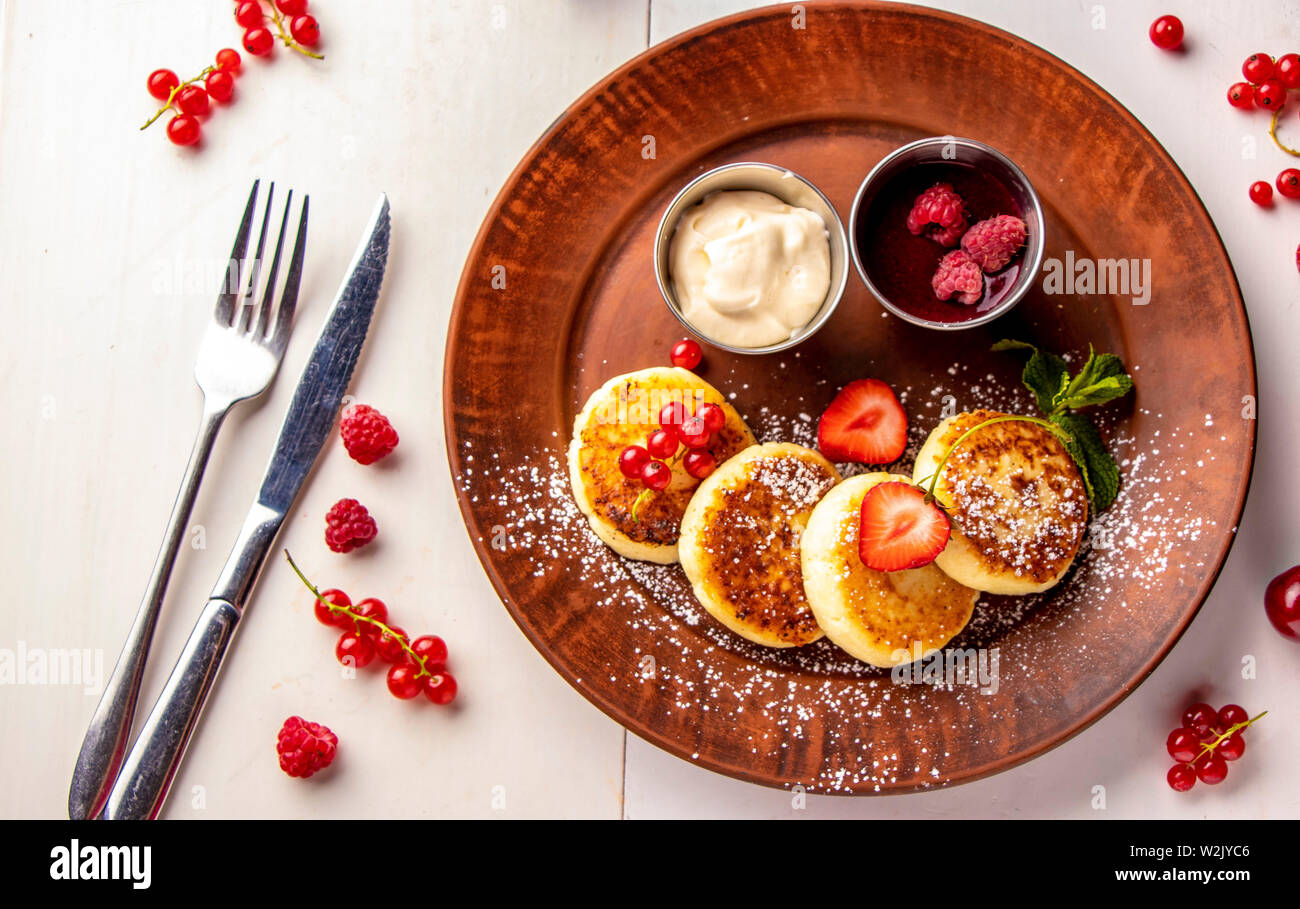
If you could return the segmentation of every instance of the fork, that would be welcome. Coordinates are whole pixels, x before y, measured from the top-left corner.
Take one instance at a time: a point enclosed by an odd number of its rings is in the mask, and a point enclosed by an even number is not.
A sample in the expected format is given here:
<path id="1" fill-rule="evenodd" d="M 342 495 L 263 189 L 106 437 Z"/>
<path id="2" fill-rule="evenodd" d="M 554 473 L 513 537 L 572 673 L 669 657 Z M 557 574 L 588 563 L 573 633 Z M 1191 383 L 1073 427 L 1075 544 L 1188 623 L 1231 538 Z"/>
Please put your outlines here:
<path id="1" fill-rule="evenodd" d="M 262 394 L 274 378 L 287 345 L 300 285 L 308 216 L 308 198 L 304 196 L 288 273 L 279 306 L 275 308 L 275 288 L 293 197 L 289 190 L 263 294 L 254 299 L 262 281 L 262 263 L 274 199 L 274 182 L 268 187 L 255 254 L 250 265 L 245 259 L 261 181 L 254 181 L 235 240 L 225 280 L 199 350 L 194 376 L 204 397 L 201 424 L 152 574 L 121 654 L 92 719 L 78 757 L 69 795 L 69 818 L 76 820 L 98 817 L 120 767 L 130 733 L 149 649 L 171 572 L 217 433 L 234 404 Z"/>

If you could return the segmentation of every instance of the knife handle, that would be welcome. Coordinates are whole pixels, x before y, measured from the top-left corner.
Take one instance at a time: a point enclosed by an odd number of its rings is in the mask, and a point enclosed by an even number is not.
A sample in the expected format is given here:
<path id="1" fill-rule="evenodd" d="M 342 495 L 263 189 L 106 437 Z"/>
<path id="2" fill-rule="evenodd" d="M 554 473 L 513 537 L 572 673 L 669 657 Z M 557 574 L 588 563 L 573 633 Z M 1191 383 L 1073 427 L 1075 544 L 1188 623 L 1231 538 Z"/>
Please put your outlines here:
<path id="1" fill-rule="evenodd" d="M 160 811 L 239 621 L 242 612 L 224 599 L 212 599 L 207 604 L 160 696 L 150 713 L 109 795 L 104 811 L 105 819 L 154 819 Z"/>

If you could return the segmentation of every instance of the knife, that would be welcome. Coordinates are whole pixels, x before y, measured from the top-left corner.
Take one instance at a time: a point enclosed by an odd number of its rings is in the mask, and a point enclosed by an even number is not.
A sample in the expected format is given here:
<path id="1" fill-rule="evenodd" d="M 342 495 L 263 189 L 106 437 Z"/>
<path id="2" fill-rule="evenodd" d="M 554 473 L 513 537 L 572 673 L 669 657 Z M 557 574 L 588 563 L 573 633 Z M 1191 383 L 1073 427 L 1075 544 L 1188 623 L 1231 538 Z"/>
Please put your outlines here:
<path id="1" fill-rule="evenodd" d="M 105 805 L 104 819 L 153 819 L 159 814 L 249 597 L 280 528 L 332 429 L 370 324 L 383 279 L 389 248 L 390 220 L 388 199 L 382 193 L 297 387 L 257 497 L 211 595 L 179 659 L 125 761 Z"/>

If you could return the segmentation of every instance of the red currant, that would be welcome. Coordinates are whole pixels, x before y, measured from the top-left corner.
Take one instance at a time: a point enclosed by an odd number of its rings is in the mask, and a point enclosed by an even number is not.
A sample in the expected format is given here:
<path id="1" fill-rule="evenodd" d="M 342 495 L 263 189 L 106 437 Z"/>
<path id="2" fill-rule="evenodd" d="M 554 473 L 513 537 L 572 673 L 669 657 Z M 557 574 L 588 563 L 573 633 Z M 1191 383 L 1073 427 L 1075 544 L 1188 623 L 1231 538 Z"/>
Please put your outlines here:
<path id="1" fill-rule="evenodd" d="M 1267 585 L 1264 598 L 1266 614 L 1279 633 L 1294 640 L 1300 640 L 1300 565 L 1296 565 L 1278 575 Z M 1297 267 L 1300 268 L 1300 247 L 1297 247 Z"/>
<path id="2" fill-rule="evenodd" d="M 290 25 L 290 32 L 294 40 L 306 47 L 314 46 L 319 42 L 320 34 L 319 26 L 316 19 L 309 15 L 301 15 L 293 19 Z"/>
<path id="3" fill-rule="evenodd" d="M 207 92 L 212 98 L 221 103 L 230 101 L 234 88 L 234 77 L 225 70 L 217 69 L 208 75 L 205 80 L 205 85 Z"/>
<path id="4" fill-rule="evenodd" d="M 1218 710 L 1218 722 L 1225 730 L 1240 723 L 1246 722 L 1249 718 L 1245 709 L 1238 705 L 1234 704 L 1228 704 Z"/>
<path id="5" fill-rule="evenodd" d="M 1172 731 L 1167 740 L 1167 751 L 1174 760 L 1184 763 L 1191 763 L 1201 751 L 1201 743 L 1197 731 L 1189 728 L 1180 728 Z"/>
<path id="6" fill-rule="evenodd" d="M 692 477 L 698 479 L 703 479 L 710 475 L 716 468 L 717 464 L 715 457 L 706 450 L 692 450 L 687 453 L 683 460 L 683 465 L 687 473 Z"/>
<path id="7" fill-rule="evenodd" d="M 147 88 L 150 95 L 161 101 L 168 101 L 171 91 L 179 85 L 179 79 L 175 73 L 168 69 L 157 69 L 150 74 L 147 81 Z"/>
<path id="8" fill-rule="evenodd" d="M 201 128 L 198 120 L 193 116 L 182 114 L 171 119 L 167 124 L 166 131 L 168 137 L 175 145 L 186 146 L 196 143 L 200 137 Z"/>
<path id="9" fill-rule="evenodd" d="M 633 445 L 623 449 L 619 456 L 618 462 L 620 470 L 624 476 L 630 479 L 639 479 L 643 467 L 650 459 L 650 454 L 644 447 Z"/>
<path id="10" fill-rule="evenodd" d="M 345 613 L 330 609 L 318 599 L 315 602 L 314 612 L 318 621 L 327 626 L 351 628 L 355 622 Z M 342 607 L 351 607 L 351 601 L 347 594 L 340 590 L 334 589 L 328 589 L 320 593 L 320 597 L 329 602 Z"/>
<path id="11" fill-rule="evenodd" d="M 641 478 L 645 486 L 653 490 L 660 491 L 667 487 L 671 481 L 671 470 L 662 460 L 652 460 L 643 467 Z"/>
<path id="12" fill-rule="evenodd" d="M 448 704 L 455 698 L 458 686 L 452 674 L 444 672 L 423 678 L 423 689 L 428 699 L 435 704 L 442 705 Z"/>
<path id="13" fill-rule="evenodd" d="M 398 663 L 405 659 L 407 654 L 404 645 L 410 640 L 402 628 L 390 626 L 391 633 L 382 631 L 375 641 L 375 645 L 378 655 L 387 662 Z"/>
<path id="14" fill-rule="evenodd" d="M 1159 48 L 1169 50 L 1177 48 L 1182 42 L 1184 35 L 1184 28 L 1182 22 L 1174 15 L 1162 15 L 1153 22 L 1149 30 L 1150 40 Z"/>
<path id="15" fill-rule="evenodd" d="M 373 598 L 368 598 L 362 600 L 353 607 L 352 611 L 354 615 L 369 618 L 381 623 L 387 623 L 388 611 L 385 604 L 380 600 Z M 356 630 L 361 634 L 368 637 L 377 637 L 380 633 L 379 629 L 373 622 L 355 621 Z"/>
<path id="16" fill-rule="evenodd" d="M 391 666 L 387 675 L 387 684 L 390 691 L 395 697 L 402 699 L 409 699 L 418 695 L 423 687 L 422 681 L 416 678 L 419 669 L 408 661 Z"/>
<path id="17" fill-rule="evenodd" d="M 684 369 L 693 370 L 698 366 L 702 358 L 702 350 L 698 342 L 691 339 L 682 339 L 675 344 L 671 350 L 670 358 L 673 365 Z"/>
<path id="18" fill-rule="evenodd" d="M 1225 780 L 1228 772 L 1227 764 L 1223 758 L 1216 754 L 1212 754 L 1196 765 L 1196 772 L 1199 779 L 1203 782 L 1210 785 L 1217 784 Z"/>
<path id="19" fill-rule="evenodd" d="M 683 403 L 679 401 L 670 401 L 661 408 L 658 415 L 658 425 L 665 429 L 671 429 L 681 424 L 685 417 L 685 409 Z"/>
<path id="20" fill-rule="evenodd" d="M 248 52 L 256 56 L 265 56 L 271 53 L 273 46 L 274 40 L 270 31 L 262 27 L 248 29 L 243 36 L 243 45 Z"/>
<path id="21" fill-rule="evenodd" d="M 709 430 L 705 420 L 696 414 L 685 419 L 678 430 L 678 436 L 684 444 L 693 449 L 703 448 L 708 445 L 712 434 Z"/>
<path id="22" fill-rule="evenodd" d="M 246 2 L 240 2 L 235 9 L 235 21 L 242 27 L 246 29 L 253 29 L 261 25 L 263 21 L 263 10 L 261 4 L 255 0 L 246 0 Z"/>
<path id="23" fill-rule="evenodd" d="M 1250 199 L 1256 204 L 1260 206 L 1268 206 L 1272 203 L 1273 189 L 1271 184 L 1265 181 L 1257 181 L 1251 184 L 1249 191 Z"/>
<path id="24" fill-rule="evenodd" d="M 678 434 L 666 429 L 654 430 L 647 438 L 646 449 L 651 457 L 662 460 L 674 456 L 679 446 Z"/>
<path id="25" fill-rule="evenodd" d="M 1257 107 L 1268 110 L 1277 110 L 1284 106 L 1286 100 L 1287 90 L 1278 79 L 1267 79 L 1254 88 L 1254 99 Z"/>
<path id="26" fill-rule="evenodd" d="M 216 65 L 222 70 L 234 74 L 239 72 L 242 62 L 238 52 L 230 48 L 225 48 L 217 52 L 215 59 Z"/>
<path id="27" fill-rule="evenodd" d="M 1278 58 L 1275 65 L 1274 77 L 1278 79 L 1287 89 L 1295 89 L 1300 88 L 1300 55 L 1293 53 L 1288 53 Z"/>
<path id="28" fill-rule="evenodd" d="M 1216 751 L 1225 761 L 1235 761 L 1241 758 L 1244 753 L 1245 749 L 1244 737 L 1237 733 L 1233 733 L 1217 746 Z"/>
<path id="29" fill-rule="evenodd" d="M 1249 83 L 1239 82 L 1232 85 L 1229 89 L 1227 95 L 1229 101 L 1232 106 L 1241 109 L 1252 109 L 1254 105 L 1254 89 Z"/>
<path id="30" fill-rule="evenodd" d="M 1300 169 L 1289 168 L 1281 171 L 1276 179 L 1277 189 L 1282 196 L 1291 199 L 1300 198 Z"/>
<path id="31" fill-rule="evenodd" d="M 1193 731 L 1199 735 L 1204 735 L 1218 720 L 1217 711 L 1207 703 L 1197 702 L 1188 707 L 1182 716 L 1183 726 Z"/>
<path id="32" fill-rule="evenodd" d="M 714 433 L 723 429 L 726 423 L 726 414 L 719 405 L 709 402 L 702 402 L 696 412 L 696 415 L 703 419 L 710 433 Z"/>
<path id="33" fill-rule="evenodd" d="M 441 638 L 435 635 L 424 635 L 411 642 L 410 647 L 416 657 L 424 660 L 423 666 L 426 672 L 440 672 L 445 666 L 448 656 L 447 646 Z"/>
<path id="34" fill-rule="evenodd" d="M 177 92 L 176 103 L 182 113 L 198 116 L 208 114 L 210 107 L 210 102 L 207 92 L 202 88 L 196 85 L 189 85 Z"/>
<path id="35" fill-rule="evenodd" d="M 1197 776 L 1196 771 L 1187 764 L 1176 764 L 1168 770 L 1167 779 L 1169 786 L 1176 791 L 1183 792 L 1192 789 L 1195 784 Z"/>
<path id="36" fill-rule="evenodd" d="M 369 637 L 351 631 L 343 633 L 336 646 L 336 657 L 342 665 L 350 665 L 356 668 L 363 668 L 373 661 L 376 654 L 376 647 L 374 641 Z"/>
<path id="37" fill-rule="evenodd" d="M 307 0 L 275 0 L 275 5 L 281 13 L 287 16 L 298 16 L 303 14 L 306 10 L 308 5 Z"/>
<path id="38" fill-rule="evenodd" d="M 1274 60 L 1267 53 L 1255 53 L 1246 59 L 1242 67 L 1242 72 L 1247 81 L 1253 84 L 1258 85 L 1273 76 L 1275 69 Z"/>

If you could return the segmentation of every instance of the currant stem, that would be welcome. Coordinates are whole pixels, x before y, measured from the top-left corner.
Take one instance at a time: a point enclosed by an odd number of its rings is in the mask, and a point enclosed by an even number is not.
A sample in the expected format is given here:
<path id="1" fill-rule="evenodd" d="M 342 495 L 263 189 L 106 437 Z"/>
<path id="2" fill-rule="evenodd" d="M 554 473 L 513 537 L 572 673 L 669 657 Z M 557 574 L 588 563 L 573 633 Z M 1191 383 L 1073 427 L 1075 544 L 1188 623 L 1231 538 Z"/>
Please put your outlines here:
<path id="1" fill-rule="evenodd" d="M 653 491 L 647 488 L 641 492 L 635 501 L 631 511 L 632 517 L 635 523 L 640 523 L 638 512 L 641 504 Z"/>
<path id="2" fill-rule="evenodd" d="M 158 120 L 164 113 L 173 108 L 175 99 L 182 89 L 203 79 L 219 67 L 212 65 L 204 68 L 198 76 L 180 83 L 170 91 L 168 99 L 163 105 L 139 130 L 144 130 Z"/>
<path id="3" fill-rule="evenodd" d="M 1193 764 L 1206 755 L 1211 753 L 1227 739 L 1237 732 L 1249 726 L 1266 715 L 1268 711 L 1263 711 L 1255 717 L 1235 724 L 1217 737 L 1213 742 L 1203 743 L 1201 751 L 1191 763 Z"/>
<path id="4" fill-rule="evenodd" d="M 323 60 L 325 56 L 310 51 L 296 42 L 286 30 L 280 13 L 272 0 L 271 8 L 274 24 L 281 40 L 288 47 L 314 59 Z"/>
<path id="5" fill-rule="evenodd" d="M 1300 157 L 1300 150 L 1291 148 L 1284 144 L 1278 137 L 1276 131 L 1280 116 L 1284 108 L 1278 108 L 1272 116 L 1269 128 L 1269 134 L 1277 147 L 1289 154 L 1293 156 Z"/>
<path id="6" fill-rule="evenodd" d="M 1040 425 L 1046 428 L 1064 442 L 1068 442 L 1072 439 L 1063 433 L 1060 428 L 1047 420 L 1034 417 L 1009 415 L 990 419 L 982 422 L 962 433 L 950 446 L 938 464 L 930 479 L 930 484 L 925 496 L 926 505 L 935 501 L 935 491 L 938 479 L 952 454 L 966 439 L 982 428 L 999 423 L 1011 421 L 1023 421 Z"/>
<path id="7" fill-rule="evenodd" d="M 316 587 L 306 578 L 293 559 L 287 549 L 284 549 L 286 558 L 295 573 L 302 582 L 313 594 L 318 602 L 324 605 L 333 613 L 345 615 L 356 621 L 369 623 L 397 642 L 413 663 L 420 668 L 415 679 L 440 674 L 429 671 L 426 666 L 427 657 L 417 655 L 402 636 L 396 634 L 390 626 L 372 617 L 360 615 L 352 611 L 350 607 L 340 606 L 322 597 Z"/>

